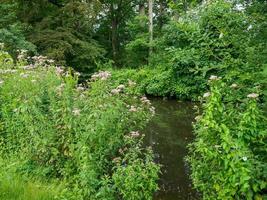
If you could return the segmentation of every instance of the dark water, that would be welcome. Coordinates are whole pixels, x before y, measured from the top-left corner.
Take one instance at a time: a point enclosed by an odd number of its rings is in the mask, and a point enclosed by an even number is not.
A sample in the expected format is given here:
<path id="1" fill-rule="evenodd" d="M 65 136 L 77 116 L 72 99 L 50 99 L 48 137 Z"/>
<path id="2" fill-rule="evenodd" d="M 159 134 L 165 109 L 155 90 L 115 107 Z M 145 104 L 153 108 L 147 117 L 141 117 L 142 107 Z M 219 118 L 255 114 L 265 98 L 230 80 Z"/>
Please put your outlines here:
<path id="1" fill-rule="evenodd" d="M 160 191 L 155 195 L 154 200 L 192 200 L 199 199 L 196 191 L 192 189 L 191 182 L 189 178 L 189 171 L 188 167 L 184 161 L 184 158 L 187 153 L 186 145 L 193 139 L 192 128 L 192 122 L 194 118 L 193 104 L 188 102 L 180 102 L 173 100 L 151 99 L 152 103 L 156 110 L 156 115 L 145 131 L 146 137 L 146 145 L 152 146 L 153 149 L 156 155 L 156 159 L 162 166 L 162 172 L 159 183 L 160 187 Z"/>

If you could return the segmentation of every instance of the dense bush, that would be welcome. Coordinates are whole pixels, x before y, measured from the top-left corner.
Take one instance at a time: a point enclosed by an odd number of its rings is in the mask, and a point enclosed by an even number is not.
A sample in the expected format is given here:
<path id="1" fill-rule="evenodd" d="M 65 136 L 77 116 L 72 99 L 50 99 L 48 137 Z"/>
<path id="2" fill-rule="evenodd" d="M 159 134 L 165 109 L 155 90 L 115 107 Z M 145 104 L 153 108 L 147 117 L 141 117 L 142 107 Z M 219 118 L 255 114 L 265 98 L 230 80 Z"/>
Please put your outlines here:
<path id="1" fill-rule="evenodd" d="M 146 66 L 145 67 L 137 69 L 126 69 L 116 70 L 112 71 L 113 76 L 112 77 L 111 83 L 115 85 L 120 84 L 130 83 L 133 82 L 136 86 L 134 90 L 132 91 L 136 93 L 136 94 L 140 93 L 145 94 L 156 96 L 175 96 L 175 90 L 177 85 L 176 84 L 173 79 L 172 71 L 166 69 L 166 71 L 159 67 L 153 69 L 153 68 Z"/>
<path id="2" fill-rule="evenodd" d="M 39 177 L 59 180 L 67 187 L 58 199 L 129 199 L 128 196 L 133 196 L 137 199 L 151 199 L 153 193 L 158 188 L 156 183 L 159 168 L 153 161 L 152 152 L 142 148 L 142 135 L 138 132 L 149 120 L 154 111 L 149 102 L 146 98 L 131 95 L 134 86 L 114 85 L 108 84 L 111 74 L 107 72 L 101 72 L 92 76 L 92 82 L 82 85 L 77 84 L 78 74 L 72 71 L 53 66 L 53 61 L 40 56 L 32 58 L 33 64 L 28 65 L 22 54 L 17 66 L 13 65 L 12 60 L 6 53 L 1 52 L 0 57 L 1 70 L 0 103 L 0 120 L 1 124 L 0 141 L 0 146 L 1 157 L 12 165 L 15 165 L 18 173 Z M 113 160 L 123 159 L 119 164 Z M 132 184 L 126 184 L 130 180 Z"/>
<path id="3" fill-rule="evenodd" d="M 203 195 L 204 199 L 262 199 L 266 198 L 266 193 L 267 185 L 266 180 L 267 176 L 266 172 L 267 162 L 266 152 L 267 148 L 267 121 L 262 112 L 258 101 L 260 90 L 258 87 L 251 89 L 249 94 L 243 95 L 250 90 L 243 86 L 235 83 L 229 85 L 216 76 L 211 76 L 210 81 L 210 91 L 204 94 L 205 104 L 204 102 L 202 114 L 196 117 L 196 121 L 194 127 L 196 138 L 192 145 L 190 145 L 190 154 L 188 160 L 192 168 L 192 178 L 194 185 Z"/>
<path id="4" fill-rule="evenodd" d="M 132 41 L 127 46 L 129 57 L 128 61 L 129 67 L 140 67 L 136 70 L 128 69 L 113 72 L 116 74 L 114 79 L 116 82 L 125 83 L 129 79 L 138 83 L 139 88 L 141 92 L 157 96 L 172 96 L 181 99 L 186 99 L 197 100 L 199 96 L 207 89 L 206 79 L 213 74 L 217 74 L 224 77 L 229 80 L 234 80 L 238 79 L 238 83 L 250 85 L 254 84 L 253 80 L 258 77 L 263 69 L 266 62 L 263 40 L 255 41 L 255 34 L 259 34 L 260 28 L 259 24 L 245 13 L 236 9 L 234 4 L 223 1 L 216 1 L 201 7 L 195 11 L 196 15 L 188 15 L 183 17 L 178 21 L 171 21 L 163 27 L 163 32 L 162 36 L 157 37 L 153 45 L 154 51 L 152 55 L 149 59 L 149 66 L 140 64 L 140 62 L 145 61 L 145 54 L 142 50 L 142 44 L 146 44 L 147 36 L 144 31 L 140 31 L 137 27 L 142 27 L 140 22 L 136 22 L 131 30 L 135 33 L 137 39 Z"/>
<path id="5" fill-rule="evenodd" d="M 6 49 L 14 58 L 18 55 L 17 54 L 16 50 L 19 49 L 26 49 L 32 53 L 36 52 L 36 46 L 32 43 L 27 40 L 25 36 L 26 28 L 25 24 L 21 23 L 16 15 L 16 12 L 18 5 L 16 2 L 8 3 L 5 1 L 1 1 L 0 8 L 0 43 L 5 43 Z"/>

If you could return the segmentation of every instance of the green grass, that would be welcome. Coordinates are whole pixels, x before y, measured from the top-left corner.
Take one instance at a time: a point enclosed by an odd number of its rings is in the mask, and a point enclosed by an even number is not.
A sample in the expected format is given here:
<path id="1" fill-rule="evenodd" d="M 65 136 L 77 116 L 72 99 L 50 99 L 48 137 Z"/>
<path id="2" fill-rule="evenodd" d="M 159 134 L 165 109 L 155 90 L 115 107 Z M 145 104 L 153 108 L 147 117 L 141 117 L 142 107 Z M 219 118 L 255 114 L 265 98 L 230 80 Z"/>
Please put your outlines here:
<path id="1" fill-rule="evenodd" d="M 14 174 L 11 174 L 7 173 L 5 174 L 1 174 L 0 177 L 0 200 L 55 200 L 55 196 L 58 191 L 58 186 L 46 184 L 37 181 L 33 181 L 31 180 L 27 181 L 18 176 Z"/>

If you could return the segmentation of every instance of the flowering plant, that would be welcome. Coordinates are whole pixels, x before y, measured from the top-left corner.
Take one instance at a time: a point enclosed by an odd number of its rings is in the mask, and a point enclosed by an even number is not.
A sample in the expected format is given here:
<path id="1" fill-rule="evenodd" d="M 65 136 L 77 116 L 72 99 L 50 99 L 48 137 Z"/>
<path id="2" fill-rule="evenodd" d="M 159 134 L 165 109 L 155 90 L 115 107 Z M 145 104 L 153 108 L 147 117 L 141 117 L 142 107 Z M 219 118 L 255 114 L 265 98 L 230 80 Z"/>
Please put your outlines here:
<path id="1" fill-rule="evenodd" d="M 153 161 L 152 151 L 147 151 L 140 146 L 138 149 L 133 148 L 138 144 L 142 144 L 143 137 L 141 136 L 140 131 L 153 115 L 154 111 L 148 100 L 143 97 L 130 95 L 128 86 L 121 85 L 117 86 L 118 93 L 112 92 L 114 86 L 109 84 L 110 72 L 100 72 L 92 76 L 92 80 L 82 84 L 78 84 L 78 74 L 71 70 L 56 66 L 53 61 L 41 56 L 24 60 L 24 54 L 16 67 L 14 64 L 11 69 L 6 65 L 1 65 L 0 90 L 0 120 L 1 124 L 0 137 L 0 147 L 1 157 L 10 164 L 16 163 L 17 169 L 20 173 L 45 179 L 56 179 L 65 185 L 65 189 L 58 199 L 119 199 L 125 190 L 130 194 L 137 191 L 146 195 L 134 199 L 151 199 L 153 193 L 157 188 L 156 180 L 159 169 Z M 118 157 L 125 159 L 133 160 L 132 155 L 142 164 L 140 170 L 133 172 L 135 177 L 140 177 L 138 184 L 143 184 L 143 187 L 127 187 L 121 188 L 117 181 L 113 180 L 112 175 L 118 174 L 117 165 L 113 160 Z M 103 192 L 107 187 L 106 182 L 100 180 L 107 180 L 111 185 L 109 192 Z M 128 162 L 126 166 L 130 168 L 137 162 Z M 150 179 L 142 179 L 143 175 L 148 175 Z M 29 60 L 33 61 L 30 65 L 25 62 Z M 150 158 L 150 163 L 145 162 L 146 158 Z M 134 106 L 137 110 L 129 110 Z M 125 178 L 132 174 L 124 174 Z M 130 137 L 130 142 L 124 138 Z"/>
<path id="2" fill-rule="evenodd" d="M 266 154 L 267 146 L 266 140 L 267 136 L 266 119 L 260 110 L 258 101 L 259 95 L 258 93 L 243 94 L 243 99 L 239 99 L 240 94 L 238 90 L 243 88 L 234 83 L 230 86 L 216 76 L 212 76 L 209 81 L 210 87 L 210 91 L 204 95 L 203 113 L 196 117 L 196 121 L 194 127 L 196 138 L 194 142 L 189 146 L 190 154 L 187 158 L 192 168 L 192 179 L 195 187 L 202 192 L 204 199 L 246 199 L 250 200 L 255 199 L 263 199 L 263 194 L 267 187 L 266 179 L 267 175 L 265 172 L 267 160 Z"/>

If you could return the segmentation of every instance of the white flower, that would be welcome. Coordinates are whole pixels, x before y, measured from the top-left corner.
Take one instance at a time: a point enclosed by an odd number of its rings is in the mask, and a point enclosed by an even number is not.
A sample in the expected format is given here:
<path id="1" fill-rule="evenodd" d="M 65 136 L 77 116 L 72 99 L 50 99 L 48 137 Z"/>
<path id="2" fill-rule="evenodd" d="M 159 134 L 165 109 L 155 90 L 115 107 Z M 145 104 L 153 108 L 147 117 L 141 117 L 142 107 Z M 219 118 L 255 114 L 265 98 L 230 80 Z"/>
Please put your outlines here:
<path id="1" fill-rule="evenodd" d="M 150 106 L 151 103 L 149 99 L 145 96 L 142 96 L 144 97 L 140 97 L 142 98 L 140 99 L 142 103 L 147 104 L 149 104 Z"/>
<path id="2" fill-rule="evenodd" d="M 0 49 L 3 49 L 4 47 L 4 43 L 0 43 Z"/>
<path id="3" fill-rule="evenodd" d="M 37 81 L 35 80 L 31 80 L 32 83 L 35 83 Z"/>
<path id="4" fill-rule="evenodd" d="M 80 92 L 85 90 L 85 88 L 81 86 L 79 86 L 75 89 L 78 91 L 80 91 Z"/>
<path id="5" fill-rule="evenodd" d="M 136 83 L 130 80 L 128 80 L 128 85 L 131 86 L 135 86 L 136 84 Z"/>
<path id="6" fill-rule="evenodd" d="M 242 156 L 242 159 L 243 161 L 247 161 L 248 158 L 244 156 L 243 158 Z"/>
<path id="7" fill-rule="evenodd" d="M 53 59 L 49 59 L 49 60 L 46 61 L 51 64 L 55 62 Z"/>
<path id="8" fill-rule="evenodd" d="M 202 116 L 200 115 L 199 115 L 195 117 L 196 122 L 197 121 L 201 120 Z"/>
<path id="9" fill-rule="evenodd" d="M 155 114 L 155 106 L 154 108 L 153 106 L 149 108 L 150 111 L 153 117 Z"/>
<path id="10" fill-rule="evenodd" d="M 94 80 L 92 81 L 99 79 L 103 80 L 107 80 L 111 75 L 111 73 L 107 71 L 101 71 L 97 73 L 93 75 L 92 74 L 91 80 Z"/>
<path id="11" fill-rule="evenodd" d="M 205 92 L 207 93 L 204 93 L 203 97 L 206 98 L 210 96 L 212 94 L 209 92 Z"/>
<path id="12" fill-rule="evenodd" d="M 65 86 L 65 84 L 63 83 L 57 87 L 56 90 L 61 92 L 64 88 Z"/>
<path id="13" fill-rule="evenodd" d="M 256 93 L 252 93 L 246 96 L 249 98 L 254 98 L 254 99 L 259 97 L 259 94 Z"/>
<path id="14" fill-rule="evenodd" d="M 14 73 L 18 71 L 16 70 L 6 69 L 8 70 L 0 70 L 0 74 Z"/>
<path id="15" fill-rule="evenodd" d="M 79 72 L 75 72 L 75 75 L 79 77 L 81 74 Z"/>
<path id="16" fill-rule="evenodd" d="M 56 74 L 60 75 L 63 74 L 64 70 L 60 67 L 56 67 Z"/>
<path id="17" fill-rule="evenodd" d="M 131 137 L 139 137 L 140 135 L 141 134 L 137 131 L 133 131 L 131 132 L 130 133 Z"/>
<path id="18" fill-rule="evenodd" d="M 218 77 L 214 75 L 211 75 L 209 79 L 209 80 L 213 81 L 214 80 L 220 80 L 221 78 L 222 77 Z"/>
<path id="19" fill-rule="evenodd" d="M 219 36 L 220 39 L 225 35 L 221 32 Z"/>
<path id="20" fill-rule="evenodd" d="M 117 89 L 122 90 L 126 89 L 125 88 L 125 86 L 123 85 L 119 85 L 117 88 Z"/>
<path id="21" fill-rule="evenodd" d="M 119 94 L 120 92 L 120 90 L 116 89 L 111 90 L 111 93 L 114 94 Z"/>
<path id="22" fill-rule="evenodd" d="M 234 83 L 230 86 L 230 88 L 234 88 L 233 89 L 238 87 L 238 85 Z"/>
<path id="23" fill-rule="evenodd" d="M 19 75 L 23 78 L 26 78 L 30 75 L 28 74 L 22 73 Z"/>
<path id="24" fill-rule="evenodd" d="M 34 65 L 30 64 L 32 65 L 23 66 L 22 69 L 27 70 L 29 70 L 34 69 Z"/>
<path id="25" fill-rule="evenodd" d="M 131 112 L 136 112 L 137 110 L 138 109 L 134 106 L 130 106 L 132 107 L 128 110 Z"/>
<path id="26" fill-rule="evenodd" d="M 1 85 L 5 82 L 3 80 L 0 80 L 0 85 Z"/>
<path id="27" fill-rule="evenodd" d="M 80 109 L 76 108 L 74 108 L 72 112 L 75 116 L 79 116 L 81 111 Z"/>

